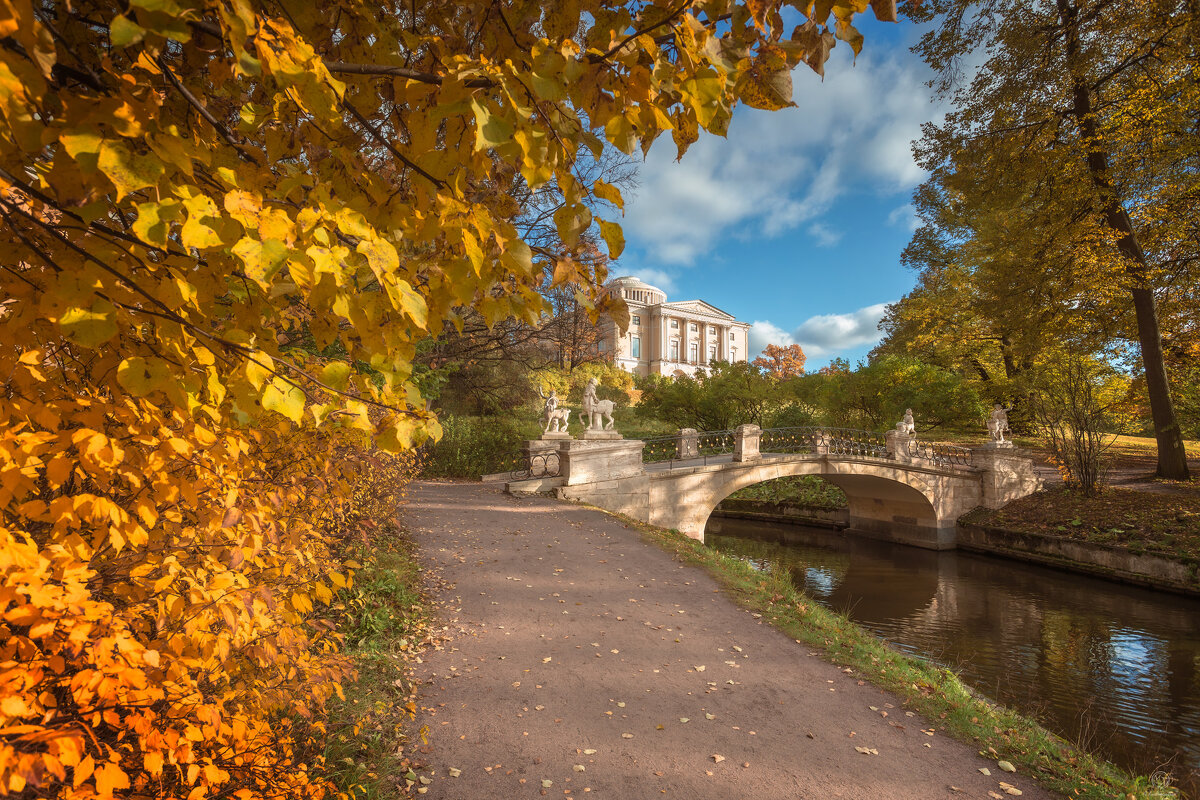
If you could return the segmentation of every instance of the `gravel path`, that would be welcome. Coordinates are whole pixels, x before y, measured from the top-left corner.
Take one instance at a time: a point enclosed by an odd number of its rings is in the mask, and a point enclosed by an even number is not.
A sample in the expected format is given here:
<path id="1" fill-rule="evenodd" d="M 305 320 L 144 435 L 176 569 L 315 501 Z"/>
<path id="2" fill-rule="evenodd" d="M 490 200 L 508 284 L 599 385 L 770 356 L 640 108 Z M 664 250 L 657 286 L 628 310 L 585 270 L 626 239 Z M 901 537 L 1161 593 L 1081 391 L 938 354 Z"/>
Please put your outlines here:
<path id="1" fill-rule="evenodd" d="M 735 605 L 702 570 L 681 564 L 611 516 L 541 497 L 515 498 L 488 484 L 415 483 L 403 518 L 429 564 L 438 567 L 447 583 L 444 615 L 452 636 L 443 650 L 428 653 L 417 667 L 422 686 L 418 724 L 428 726 L 428 743 L 421 748 L 427 797 L 460 800 L 539 797 L 658 798 L 859 798 L 863 800 L 1008 797 L 1000 783 L 1005 780 L 1029 798 L 1053 798 L 1023 774 L 1007 775 L 969 746 L 952 741 L 922 718 L 905 711 L 900 700 L 846 673 Z"/>

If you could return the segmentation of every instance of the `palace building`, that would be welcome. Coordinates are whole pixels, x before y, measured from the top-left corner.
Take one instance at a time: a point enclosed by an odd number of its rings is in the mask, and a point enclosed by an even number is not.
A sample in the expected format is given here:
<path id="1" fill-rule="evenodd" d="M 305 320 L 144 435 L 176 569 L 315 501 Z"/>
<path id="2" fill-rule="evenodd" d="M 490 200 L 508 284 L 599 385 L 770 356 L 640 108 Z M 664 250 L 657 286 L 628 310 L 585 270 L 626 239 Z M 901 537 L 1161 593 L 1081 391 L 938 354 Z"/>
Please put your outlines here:
<path id="1" fill-rule="evenodd" d="M 624 299 L 631 315 L 629 329 L 623 334 L 611 320 L 602 323 L 601 351 L 612 354 L 614 363 L 635 374 L 646 375 L 653 373 L 675 376 L 692 375 L 716 361 L 734 362 L 747 360 L 749 323 L 738 321 L 731 315 L 702 300 L 668 301 L 663 291 L 634 277 L 627 276 L 614 279 L 606 288 Z"/>

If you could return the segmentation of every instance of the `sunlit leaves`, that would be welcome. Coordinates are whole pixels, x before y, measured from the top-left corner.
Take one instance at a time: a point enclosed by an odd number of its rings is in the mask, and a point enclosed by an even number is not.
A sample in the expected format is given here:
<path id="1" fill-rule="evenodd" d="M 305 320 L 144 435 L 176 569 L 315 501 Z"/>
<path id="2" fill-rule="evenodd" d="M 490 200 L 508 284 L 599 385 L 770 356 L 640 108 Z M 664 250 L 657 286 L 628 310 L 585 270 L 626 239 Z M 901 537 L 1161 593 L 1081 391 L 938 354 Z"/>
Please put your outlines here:
<path id="1" fill-rule="evenodd" d="M 81 792 L 181 797 L 320 798 L 327 788 L 298 743 L 319 735 L 320 706 L 345 672 L 320 614 L 341 584 L 330 542 L 364 513 L 385 516 L 388 509 L 358 493 L 369 481 L 355 455 L 370 444 L 407 451 L 440 431 L 417 386 L 411 363 L 419 343 L 470 313 L 493 325 L 512 317 L 536 323 L 548 279 L 570 286 L 581 309 L 604 308 L 623 327 L 628 309 L 601 296 L 604 257 L 619 258 L 625 242 L 613 210 L 625 210 L 620 190 L 579 168 L 611 147 L 635 154 L 669 132 L 681 155 L 706 130 L 723 136 L 739 99 L 761 108 L 781 107 L 790 99 L 789 67 L 805 59 L 819 69 L 832 42 L 829 13 L 844 26 L 862 2 L 827 0 L 788 38 L 777 2 L 757 0 L 752 8 L 575 2 L 547 6 L 480 0 L 451 4 L 421 0 L 388 13 L 347 2 L 276 7 L 239 0 L 146 0 L 48 5 L 0 0 L 0 126 L 0 372 L 8 380 L 0 405 L 0 627 L 19 645 L 21 689 L 0 689 L 0 725 L 13 737 L 0 744 L 0 787 L 68 781 Z M 552 192 L 561 200 L 544 215 L 550 244 L 524 237 L 529 190 Z"/>
<path id="2" fill-rule="evenodd" d="M 93 347 L 111 339 L 117 332 L 116 309 L 110 302 L 102 298 L 96 298 L 89 307 L 68 307 L 58 319 L 58 326 L 69 339 L 85 346 Z"/>

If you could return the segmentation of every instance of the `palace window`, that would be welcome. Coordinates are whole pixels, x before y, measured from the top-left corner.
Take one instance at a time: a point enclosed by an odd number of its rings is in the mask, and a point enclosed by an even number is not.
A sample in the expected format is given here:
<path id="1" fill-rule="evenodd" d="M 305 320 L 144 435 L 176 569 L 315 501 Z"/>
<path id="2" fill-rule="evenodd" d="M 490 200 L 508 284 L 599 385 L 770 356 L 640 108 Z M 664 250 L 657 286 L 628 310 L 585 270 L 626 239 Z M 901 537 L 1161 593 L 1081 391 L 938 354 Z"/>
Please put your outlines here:
<path id="1" fill-rule="evenodd" d="M 689 346 L 689 359 L 691 364 L 696 364 L 698 360 L 698 343 L 692 341 Z"/>
<path id="2" fill-rule="evenodd" d="M 711 326 L 708 329 L 708 333 L 711 335 L 716 335 L 717 331 L 715 327 Z"/>
<path id="3" fill-rule="evenodd" d="M 710 363 L 716 361 L 717 355 L 717 349 L 715 345 L 710 345 L 708 353 L 708 358 Z"/>
<path id="4" fill-rule="evenodd" d="M 696 332 L 698 331 L 698 327 L 697 323 L 690 323 L 689 326 L 689 331 L 692 332 Z"/>
<path id="5" fill-rule="evenodd" d="M 633 335 L 635 336 L 631 336 L 631 358 L 641 358 L 640 347 L 640 336 Z"/>
<path id="6" fill-rule="evenodd" d="M 670 360 L 676 362 L 679 360 L 679 342 L 677 339 L 673 339 L 670 343 Z"/>
<path id="7" fill-rule="evenodd" d="M 679 323 L 678 319 L 670 319 L 670 329 L 679 329 Z"/>
<path id="8" fill-rule="evenodd" d="M 732 331 L 729 334 L 729 338 L 730 342 L 735 340 L 735 335 Z"/>
<path id="9" fill-rule="evenodd" d="M 640 315 L 631 315 L 631 324 L 637 326 L 635 325 L 640 325 Z"/>

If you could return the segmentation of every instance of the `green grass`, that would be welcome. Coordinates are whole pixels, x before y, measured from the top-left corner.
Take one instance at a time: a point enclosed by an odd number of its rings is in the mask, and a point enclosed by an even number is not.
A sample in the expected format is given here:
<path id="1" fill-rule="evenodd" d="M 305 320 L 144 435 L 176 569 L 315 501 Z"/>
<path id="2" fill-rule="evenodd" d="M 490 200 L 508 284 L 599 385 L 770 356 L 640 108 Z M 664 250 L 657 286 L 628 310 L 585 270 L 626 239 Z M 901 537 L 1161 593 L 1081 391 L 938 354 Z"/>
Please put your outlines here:
<path id="1" fill-rule="evenodd" d="M 331 705 L 325 752 L 325 765 L 338 789 L 360 800 L 389 800 L 408 796 L 407 790 L 417 778 L 406 755 L 411 735 L 409 727 L 416 714 L 416 689 L 409 664 L 431 638 L 432 602 L 422 592 L 421 569 L 416 558 L 415 547 L 395 528 L 379 534 L 353 554 L 363 566 L 355 572 L 354 584 L 339 595 L 344 613 L 338 626 L 345 638 L 344 652 L 354 660 L 358 679 L 344 687 L 345 699 Z"/>
<path id="2" fill-rule="evenodd" d="M 831 662 L 850 669 L 860 678 L 902 697 L 906 708 L 920 713 L 945 733 L 976 746 L 984 757 L 1010 761 L 1024 774 L 1034 776 L 1043 786 L 1073 798 L 1156 800 L 1178 799 L 1178 793 L 1154 778 L 1132 775 L 1083 751 L 1026 718 L 977 695 L 952 672 L 924 660 L 898 652 L 842 614 L 824 608 L 795 588 L 785 571 L 761 572 L 745 561 L 717 552 L 674 531 L 665 531 L 624 518 L 625 523 L 642 531 L 646 538 L 686 562 L 706 568 L 738 603 L 756 613 L 800 643 L 821 649 Z"/>

